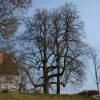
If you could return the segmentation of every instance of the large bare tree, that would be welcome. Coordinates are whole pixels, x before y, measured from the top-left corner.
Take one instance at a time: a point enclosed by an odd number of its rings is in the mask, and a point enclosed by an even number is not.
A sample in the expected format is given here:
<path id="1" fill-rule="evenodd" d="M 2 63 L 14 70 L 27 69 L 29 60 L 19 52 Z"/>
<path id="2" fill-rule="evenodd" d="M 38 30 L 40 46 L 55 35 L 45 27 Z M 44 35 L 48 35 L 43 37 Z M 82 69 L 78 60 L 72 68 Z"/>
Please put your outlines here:
<path id="1" fill-rule="evenodd" d="M 49 88 L 52 88 L 55 84 L 57 89 L 56 93 L 59 94 L 60 92 L 60 86 L 65 86 L 69 83 L 73 83 L 75 84 L 82 83 L 83 79 L 84 81 L 85 71 L 85 64 L 83 58 L 87 55 L 88 51 L 88 47 L 87 44 L 85 44 L 83 40 L 84 36 L 83 29 L 83 23 L 80 19 L 80 17 L 78 14 L 78 13 L 73 4 L 66 4 L 66 5 L 50 12 L 47 11 L 42 9 L 43 10 L 37 10 L 33 18 L 25 21 L 26 27 L 26 31 L 22 35 L 21 40 L 23 40 L 23 46 L 26 57 L 25 63 L 28 67 L 28 69 L 36 72 L 40 74 L 39 75 L 35 74 L 35 76 L 33 73 L 33 77 L 30 77 L 32 84 L 34 87 L 35 88 L 42 87 L 44 92 L 45 93 L 49 93 Z M 33 79 L 36 77 L 37 77 L 35 80 Z"/>
<path id="2" fill-rule="evenodd" d="M 49 76 L 50 78 L 55 77 L 57 77 L 57 93 L 60 93 L 60 84 L 62 84 L 61 80 L 62 81 L 65 81 L 62 83 L 66 85 L 68 82 L 74 83 L 76 79 L 78 84 L 78 81 L 82 81 L 84 78 L 84 70 L 83 70 L 85 66 L 84 61 L 82 59 L 88 52 L 88 47 L 82 40 L 82 39 L 84 35 L 82 31 L 83 29 L 83 23 L 80 19 L 78 14 L 77 13 L 76 9 L 75 9 L 73 4 L 66 4 L 65 6 L 57 10 L 55 10 L 51 16 L 52 16 L 52 20 L 51 22 L 52 28 L 51 35 L 53 43 L 52 48 L 53 51 L 55 51 L 55 59 L 56 65 L 54 69 L 51 70 L 53 70 L 57 69 L 57 73 Z M 69 78 L 72 77 L 74 78 Z M 62 80 L 63 79 L 65 80 Z"/>

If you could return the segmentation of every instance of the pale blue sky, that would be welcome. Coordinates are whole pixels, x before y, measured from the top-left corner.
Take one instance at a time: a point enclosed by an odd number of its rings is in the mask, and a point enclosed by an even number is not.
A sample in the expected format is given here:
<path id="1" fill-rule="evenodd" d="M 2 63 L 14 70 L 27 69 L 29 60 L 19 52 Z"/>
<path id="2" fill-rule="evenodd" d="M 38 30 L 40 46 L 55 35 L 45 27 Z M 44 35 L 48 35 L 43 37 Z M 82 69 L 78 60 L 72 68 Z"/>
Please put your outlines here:
<path id="1" fill-rule="evenodd" d="M 33 6 L 34 9 L 39 8 L 44 8 L 49 9 L 58 7 L 63 5 L 67 2 L 73 1 L 76 5 L 78 10 L 80 11 L 81 18 L 85 23 L 85 32 L 87 36 L 86 36 L 89 43 L 91 45 L 97 48 L 100 48 L 99 41 L 100 43 L 99 35 L 100 37 L 99 33 L 100 35 L 100 10 L 99 12 L 100 8 L 100 0 L 32 0 L 34 1 Z"/>
<path id="2" fill-rule="evenodd" d="M 32 13 L 37 8 L 44 8 L 48 9 L 55 8 L 59 7 L 63 5 L 67 2 L 73 1 L 76 5 L 78 10 L 80 11 L 81 19 L 84 21 L 85 25 L 85 32 L 87 39 L 86 39 L 89 44 L 94 47 L 98 49 L 99 51 L 100 47 L 100 43 L 99 45 L 100 39 L 100 10 L 99 12 L 100 8 L 100 0 L 33 0 L 33 9 L 30 10 L 30 16 Z M 85 83 L 85 85 L 80 89 L 95 89 L 95 84 L 94 86 L 93 78 L 91 78 L 92 72 L 94 72 L 90 69 L 87 69 L 92 71 L 89 71 L 88 79 Z M 63 93 L 67 92 L 67 90 L 65 89 L 63 89 L 62 92 Z M 68 91 L 71 92 L 72 90 L 70 87 Z M 87 66 L 89 66 L 88 64 Z"/>

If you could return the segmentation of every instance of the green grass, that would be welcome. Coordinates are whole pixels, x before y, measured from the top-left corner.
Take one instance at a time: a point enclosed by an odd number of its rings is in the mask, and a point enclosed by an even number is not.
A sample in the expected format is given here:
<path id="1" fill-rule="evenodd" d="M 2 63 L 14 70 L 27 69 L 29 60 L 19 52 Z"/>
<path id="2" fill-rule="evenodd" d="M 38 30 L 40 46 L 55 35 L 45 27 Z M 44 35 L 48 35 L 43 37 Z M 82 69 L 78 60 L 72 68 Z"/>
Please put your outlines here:
<path id="1" fill-rule="evenodd" d="M 0 100 L 95 100 L 89 97 L 77 95 L 54 95 L 40 94 L 9 94 L 11 93 L 8 94 L 4 93 L 6 94 L 2 93 L 0 95 Z"/>

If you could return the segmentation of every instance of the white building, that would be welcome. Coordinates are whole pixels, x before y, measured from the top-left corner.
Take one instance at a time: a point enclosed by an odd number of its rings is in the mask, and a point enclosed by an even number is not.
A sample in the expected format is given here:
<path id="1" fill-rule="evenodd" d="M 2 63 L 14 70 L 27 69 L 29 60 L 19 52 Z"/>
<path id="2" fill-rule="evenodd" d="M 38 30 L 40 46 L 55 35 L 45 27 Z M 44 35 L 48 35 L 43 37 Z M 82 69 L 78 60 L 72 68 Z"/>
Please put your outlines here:
<path id="1" fill-rule="evenodd" d="M 15 64 L 13 60 L 12 60 L 10 55 L 6 53 L 0 53 L 0 91 L 4 91 L 7 90 L 9 92 L 18 92 L 19 87 L 19 83 L 20 79 L 18 72 L 17 66 L 16 62 Z"/>

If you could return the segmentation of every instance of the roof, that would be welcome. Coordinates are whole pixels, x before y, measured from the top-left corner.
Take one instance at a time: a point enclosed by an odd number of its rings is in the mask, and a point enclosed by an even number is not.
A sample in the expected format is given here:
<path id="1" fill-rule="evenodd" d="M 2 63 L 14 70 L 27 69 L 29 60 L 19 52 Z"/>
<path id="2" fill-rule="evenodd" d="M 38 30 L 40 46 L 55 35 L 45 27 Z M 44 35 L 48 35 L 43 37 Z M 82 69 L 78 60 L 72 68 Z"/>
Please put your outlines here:
<path id="1" fill-rule="evenodd" d="M 14 62 L 11 56 L 9 55 L 11 54 L 4 53 L 0 53 L 0 75 L 14 75 L 14 76 L 18 75 L 18 73 L 17 64 L 15 63 Z"/>

